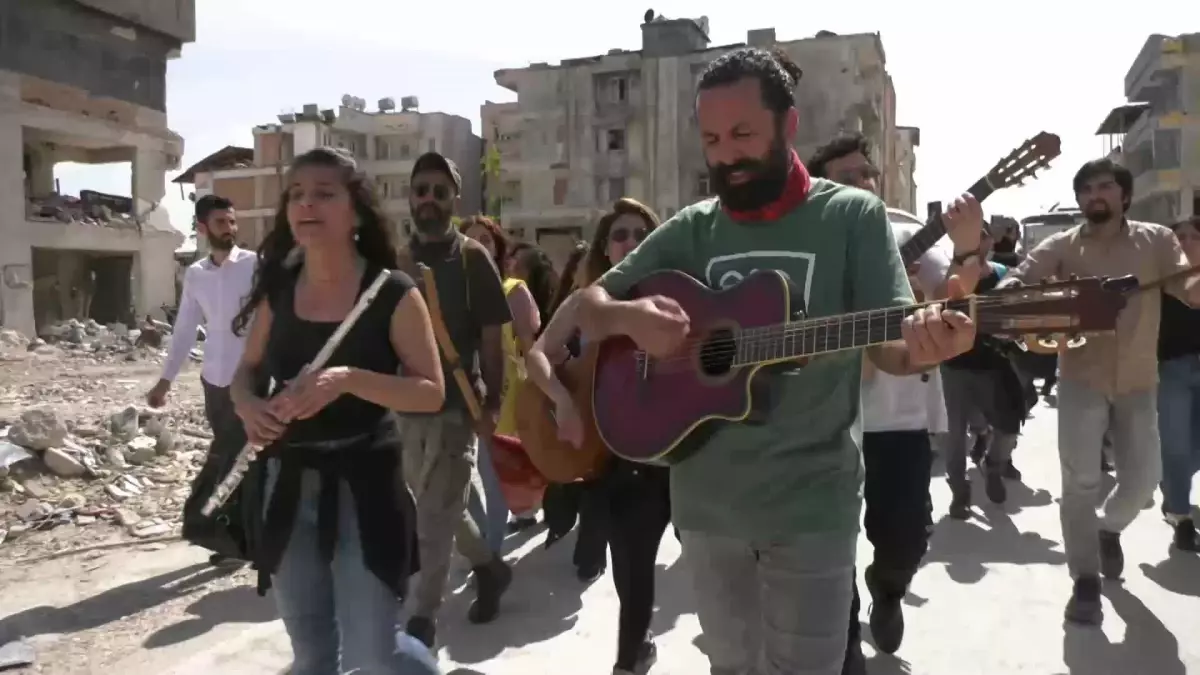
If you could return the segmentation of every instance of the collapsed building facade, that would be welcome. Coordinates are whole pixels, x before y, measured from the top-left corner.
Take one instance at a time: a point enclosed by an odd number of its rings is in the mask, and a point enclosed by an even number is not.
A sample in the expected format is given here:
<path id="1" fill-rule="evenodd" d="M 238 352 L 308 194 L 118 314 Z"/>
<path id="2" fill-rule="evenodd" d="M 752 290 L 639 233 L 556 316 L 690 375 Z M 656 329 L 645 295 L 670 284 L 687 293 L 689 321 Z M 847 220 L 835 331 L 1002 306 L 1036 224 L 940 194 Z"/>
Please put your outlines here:
<path id="1" fill-rule="evenodd" d="M 178 56 L 182 45 L 195 40 L 195 1 L 189 0 L 155 3 L 132 0 L 42 0 L 0 3 L 0 242 L 0 324 L 31 336 L 44 326 L 65 319 L 92 319 L 100 323 L 128 323 L 174 301 L 175 251 L 183 239 L 162 206 L 166 171 L 179 169 L 183 140 L 166 127 L 166 62 Z M 77 197 L 60 194 L 54 176 L 54 165 L 63 162 L 90 164 L 126 164 L 131 167 L 130 197 L 83 190 Z"/>

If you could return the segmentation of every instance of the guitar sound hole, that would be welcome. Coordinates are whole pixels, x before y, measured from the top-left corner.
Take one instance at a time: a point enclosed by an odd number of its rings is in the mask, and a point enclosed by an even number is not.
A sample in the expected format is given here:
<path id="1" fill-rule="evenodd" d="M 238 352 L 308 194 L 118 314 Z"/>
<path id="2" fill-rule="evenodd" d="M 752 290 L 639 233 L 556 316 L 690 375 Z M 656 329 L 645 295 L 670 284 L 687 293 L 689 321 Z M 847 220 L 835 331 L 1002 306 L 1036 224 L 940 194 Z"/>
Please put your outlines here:
<path id="1" fill-rule="evenodd" d="M 699 356 L 701 371 L 707 376 L 720 376 L 728 373 L 731 369 L 736 355 L 737 347 L 735 336 L 733 331 L 729 329 L 718 329 L 709 333 L 701 347 Z"/>

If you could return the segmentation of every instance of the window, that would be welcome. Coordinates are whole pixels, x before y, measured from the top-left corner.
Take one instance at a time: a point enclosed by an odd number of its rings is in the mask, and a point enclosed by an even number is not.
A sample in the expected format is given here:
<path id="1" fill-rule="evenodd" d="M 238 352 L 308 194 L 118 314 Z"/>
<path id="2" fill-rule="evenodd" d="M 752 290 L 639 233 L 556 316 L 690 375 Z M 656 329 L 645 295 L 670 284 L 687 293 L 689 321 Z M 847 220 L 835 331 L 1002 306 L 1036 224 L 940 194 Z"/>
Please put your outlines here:
<path id="1" fill-rule="evenodd" d="M 569 181 L 565 178 L 556 178 L 553 189 L 553 204 L 557 206 L 563 206 L 566 202 L 569 186 Z"/>
<path id="2" fill-rule="evenodd" d="M 708 173 L 702 173 L 697 175 L 696 180 L 696 196 L 701 197 L 707 197 L 711 195 L 710 181 Z"/>
<path id="3" fill-rule="evenodd" d="M 625 149 L 626 142 L 625 129 L 611 129 L 606 132 L 605 139 L 605 149 L 609 151 L 617 151 Z"/>
<path id="4" fill-rule="evenodd" d="M 399 150 L 399 159 L 407 159 L 411 158 L 411 150 L 410 146 L 406 143 L 401 143 Z"/>
<path id="5" fill-rule="evenodd" d="M 1180 168 L 1181 163 L 1181 152 L 1182 138 L 1180 129 L 1161 129 L 1154 132 L 1153 141 L 1153 168 L 1159 170 Z"/>
<path id="6" fill-rule="evenodd" d="M 376 160 L 388 160 L 390 153 L 390 145 L 386 137 L 375 137 L 376 155 Z"/>
<path id="7" fill-rule="evenodd" d="M 515 206 L 520 205 L 521 189 L 521 185 L 520 181 L 507 181 L 503 184 L 502 197 L 502 202 L 508 204 Z"/>
<path id="8" fill-rule="evenodd" d="M 428 152 L 436 152 L 436 139 L 428 139 Z"/>
<path id="9" fill-rule="evenodd" d="M 624 177 L 617 178 L 609 178 L 608 182 L 609 200 L 614 202 L 619 199 L 625 196 L 626 192 L 626 181 Z"/>

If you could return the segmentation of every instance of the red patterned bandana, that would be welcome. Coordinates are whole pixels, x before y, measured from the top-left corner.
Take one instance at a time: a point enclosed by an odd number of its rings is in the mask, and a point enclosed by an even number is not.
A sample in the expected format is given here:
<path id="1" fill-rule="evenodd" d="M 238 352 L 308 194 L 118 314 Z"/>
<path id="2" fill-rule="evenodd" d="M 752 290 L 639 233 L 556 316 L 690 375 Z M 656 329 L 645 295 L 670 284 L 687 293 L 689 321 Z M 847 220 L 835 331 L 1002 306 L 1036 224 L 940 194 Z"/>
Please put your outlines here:
<path id="1" fill-rule="evenodd" d="M 805 201 L 811 186 L 811 179 L 809 173 L 794 149 L 791 149 L 791 165 L 788 178 L 781 196 L 774 202 L 758 209 L 747 211 L 735 211 L 725 208 L 726 213 L 735 221 L 740 222 L 769 221 L 778 220 Z"/>

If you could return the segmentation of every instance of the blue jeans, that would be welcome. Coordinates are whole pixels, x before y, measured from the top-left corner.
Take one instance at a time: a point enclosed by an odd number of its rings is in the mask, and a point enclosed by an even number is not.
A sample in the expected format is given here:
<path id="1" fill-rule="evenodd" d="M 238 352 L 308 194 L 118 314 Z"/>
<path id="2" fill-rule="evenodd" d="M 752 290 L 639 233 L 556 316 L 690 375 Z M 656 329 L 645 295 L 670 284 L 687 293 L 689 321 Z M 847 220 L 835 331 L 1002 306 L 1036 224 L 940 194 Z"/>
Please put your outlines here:
<path id="1" fill-rule="evenodd" d="M 1164 511 L 1169 514 L 1187 516 L 1191 508 L 1190 495 L 1193 476 L 1200 468 L 1200 355 L 1191 355 L 1162 362 L 1159 366 L 1160 377 L 1158 407 L 1163 473 L 1161 487 L 1164 499 Z"/>
<path id="2" fill-rule="evenodd" d="M 307 470 L 303 472 L 300 502 L 293 530 L 273 580 L 273 592 L 280 615 L 290 639 L 294 656 L 291 675 L 331 675 L 358 670 L 364 673 L 390 673 L 397 645 L 396 636 L 402 630 L 401 615 L 402 601 L 365 566 L 356 515 L 349 487 L 344 481 L 339 487 L 339 521 L 333 561 L 328 563 L 321 555 L 318 544 L 317 506 L 320 481 L 318 472 Z M 268 497 L 278 473 L 278 462 L 273 460 L 268 465 Z"/>
<path id="3" fill-rule="evenodd" d="M 490 550 L 497 554 L 501 554 L 506 535 L 509 511 L 491 455 L 491 445 L 488 439 L 478 438 L 477 469 L 482 485 L 482 500 L 473 480 L 468 503 L 469 513 L 480 529 Z"/>

